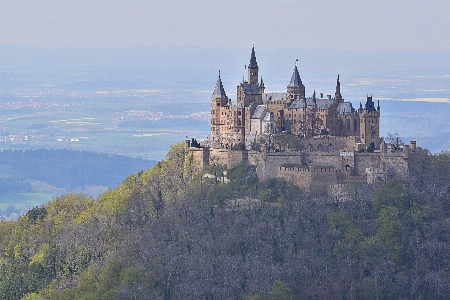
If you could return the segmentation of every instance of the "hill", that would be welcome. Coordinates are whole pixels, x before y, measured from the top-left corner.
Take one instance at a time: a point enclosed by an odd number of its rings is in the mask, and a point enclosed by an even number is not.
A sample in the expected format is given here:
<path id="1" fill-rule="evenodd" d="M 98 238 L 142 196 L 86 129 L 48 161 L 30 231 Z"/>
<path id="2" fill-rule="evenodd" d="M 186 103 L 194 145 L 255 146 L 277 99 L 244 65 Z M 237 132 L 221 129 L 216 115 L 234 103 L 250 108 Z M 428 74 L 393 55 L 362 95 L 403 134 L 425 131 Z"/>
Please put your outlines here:
<path id="1" fill-rule="evenodd" d="M 184 172 L 184 145 L 175 144 L 164 159 L 151 169 L 130 175 L 114 189 L 108 190 L 96 200 L 79 194 L 60 196 L 42 207 L 35 207 L 17 221 L 0 221 L 0 298 L 13 299 L 291 299 L 299 298 L 332 299 L 340 298 L 417 299 L 427 298 L 445 299 L 450 292 L 450 208 L 450 153 L 432 155 L 425 151 L 421 151 L 421 163 L 411 173 L 407 184 L 393 179 L 373 188 L 373 198 L 359 197 L 357 201 L 331 203 L 312 200 L 309 195 L 287 181 L 276 179 L 259 181 L 252 166 L 238 165 L 228 171 L 229 184 L 218 182 L 223 169 L 219 166 L 207 170 L 213 177 L 208 179 L 198 174 Z"/>

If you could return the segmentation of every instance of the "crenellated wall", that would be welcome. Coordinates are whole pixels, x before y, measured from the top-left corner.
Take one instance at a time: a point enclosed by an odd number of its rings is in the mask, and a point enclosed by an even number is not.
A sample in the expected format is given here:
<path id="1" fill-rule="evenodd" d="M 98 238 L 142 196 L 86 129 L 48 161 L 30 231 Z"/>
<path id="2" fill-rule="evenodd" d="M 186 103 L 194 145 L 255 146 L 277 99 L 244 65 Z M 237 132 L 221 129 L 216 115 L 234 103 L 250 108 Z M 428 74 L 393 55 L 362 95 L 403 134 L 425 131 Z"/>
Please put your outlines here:
<path id="1" fill-rule="evenodd" d="M 407 181 L 409 173 L 409 162 L 413 163 L 418 154 L 414 144 L 410 147 L 404 147 L 402 151 L 390 152 L 386 151 L 366 152 L 345 151 L 321 152 L 314 151 L 288 152 L 267 152 L 267 147 L 263 146 L 263 151 L 235 150 L 219 148 L 191 148 L 187 143 L 187 152 L 186 159 L 190 161 L 191 168 L 195 171 L 200 171 L 206 164 L 225 165 L 229 168 L 239 163 L 248 163 L 256 166 L 256 171 L 259 179 L 263 180 L 276 177 L 287 179 L 306 191 L 311 192 L 324 191 L 323 186 L 334 185 L 335 190 L 334 195 L 341 194 L 343 186 L 338 185 L 353 182 L 358 182 L 368 184 L 373 184 L 387 180 L 393 177 Z M 320 142 L 319 139 L 310 139 L 314 142 Z M 341 140 L 349 140 L 347 137 Z"/>

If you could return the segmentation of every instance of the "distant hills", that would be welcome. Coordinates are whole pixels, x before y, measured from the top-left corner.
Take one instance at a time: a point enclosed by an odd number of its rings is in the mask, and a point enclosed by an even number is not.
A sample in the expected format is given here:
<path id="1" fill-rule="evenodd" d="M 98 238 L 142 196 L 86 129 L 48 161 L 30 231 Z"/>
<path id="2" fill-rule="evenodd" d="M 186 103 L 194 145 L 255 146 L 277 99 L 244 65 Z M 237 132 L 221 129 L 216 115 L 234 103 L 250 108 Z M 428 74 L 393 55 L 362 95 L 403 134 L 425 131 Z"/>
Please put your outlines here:
<path id="1" fill-rule="evenodd" d="M 17 211 L 24 204 L 17 200 L 18 195 L 25 193 L 29 201 L 31 193 L 36 193 L 36 199 L 43 199 L 38 195 L 59 196 L 64 193 L 75 192 L 81 192 L 91 195 L 97 195 L 103 192 L 108 188 L 113 188 L 127 175 L 153 166 L 157 162 L 142 159 L 138 159 L 120 155 L 104 154 L 85 151 L 76 151 L 64 149 L 56 150 L 36 149 L 38 150 L 6 150 L 0 151 L 0 212 L 5 210 L 8 205 L 16 206 Z"/>

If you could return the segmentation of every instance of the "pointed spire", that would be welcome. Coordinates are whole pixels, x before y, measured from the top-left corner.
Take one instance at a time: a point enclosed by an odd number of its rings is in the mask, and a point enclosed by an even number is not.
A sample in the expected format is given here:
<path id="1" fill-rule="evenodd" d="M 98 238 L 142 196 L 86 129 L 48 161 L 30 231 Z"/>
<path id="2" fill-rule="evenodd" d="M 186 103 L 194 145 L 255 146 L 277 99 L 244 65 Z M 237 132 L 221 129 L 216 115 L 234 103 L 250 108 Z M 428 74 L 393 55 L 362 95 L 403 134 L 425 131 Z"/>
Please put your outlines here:
<path id="1" fill-rule="evenodd" d="M 251 55 L 250 62 L 248 66 L 249 68 L 253 68 L 258 67 L 257 63 L 256 58 L 254 47 L 254 46 L 253 44 Z"/>
<path id="2" fill-rule="evenodd" d="M 219 75 L 216 84 L 216 86 L 213 93 L 212 98 L 225 98 L 227 97 L 221 80 L 220 73 L 220 69 L 219 71 Z"/>
<path id="3" fill-rule="evenodd" d="M 303 87 L 303 86 L 298 70 L 296 64 L 294 70 L 289 86 L 288 84 L 288 87 Z"/>
<path id="4" fill-rule="evenodd" d="M 263 87 L 264 87 L 264 84 L 262 76 L 261 77 L 260 86 Z"/>

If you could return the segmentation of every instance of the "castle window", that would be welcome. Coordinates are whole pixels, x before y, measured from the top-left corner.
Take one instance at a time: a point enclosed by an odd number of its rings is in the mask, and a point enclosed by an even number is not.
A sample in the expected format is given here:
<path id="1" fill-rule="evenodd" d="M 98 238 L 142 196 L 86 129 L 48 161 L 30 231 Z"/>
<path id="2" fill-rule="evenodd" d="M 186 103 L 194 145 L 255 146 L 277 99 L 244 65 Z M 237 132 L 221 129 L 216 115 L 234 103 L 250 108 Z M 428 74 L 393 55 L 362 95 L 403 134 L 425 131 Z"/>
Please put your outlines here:
<path id="1" fill-rule="evenodd" d="M 348 121 L 346 123 L 346 127 L 349 132 L 350 128 L 350 120 L 349 119 L 345 120 Z"/>
<path id="2" fill-rule="evenodd" d="M 333 152 L 334 150 L 334 148 L 332 144 L 329 144 L 327 147 L 327 152 Z"/>
<path id="3" fill-rule="evenodd" d="M 314 151 L 313 150 L 313 147 L 310 143 L 308 147 L 310 152 Z"/>
<path id="4" fill-rule="evenodd" d="M 324 150 L 324 148 L 320 143 L 317 147 L 317 151 L 319 152 L 323 152 Z"/>
<path id="5" fill-rule="evenodd" d="M 357 121 L 355 118 L 354 123 L 354 129 L 352 130 L 357 131 Z"/>

